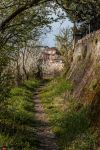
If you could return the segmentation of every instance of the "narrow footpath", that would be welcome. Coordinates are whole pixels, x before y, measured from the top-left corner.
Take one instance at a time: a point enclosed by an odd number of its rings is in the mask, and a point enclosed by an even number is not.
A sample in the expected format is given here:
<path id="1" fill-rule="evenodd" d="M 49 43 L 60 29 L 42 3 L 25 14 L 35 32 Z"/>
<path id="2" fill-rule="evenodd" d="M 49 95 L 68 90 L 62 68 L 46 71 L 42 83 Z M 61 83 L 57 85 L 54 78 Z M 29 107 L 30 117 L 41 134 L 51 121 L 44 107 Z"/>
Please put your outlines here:
<path id="1" fill-rule="evenodd" d="M 36 127 L 37 133 L 37 137 L 38 139 L 40 144 L 39 145 L 39 150 L 58 150 L 58 147 L 56 143 L 56 138 L 53 132 L 52 133 L 51 127 L 46 114 L 42 105 L 41 101 L 39 97 L 39 93 L 42 89 L 40 86 L 39 90 L 38 88 L 34 95 L 35 111 L 35 119 L 37 123 Z"/>

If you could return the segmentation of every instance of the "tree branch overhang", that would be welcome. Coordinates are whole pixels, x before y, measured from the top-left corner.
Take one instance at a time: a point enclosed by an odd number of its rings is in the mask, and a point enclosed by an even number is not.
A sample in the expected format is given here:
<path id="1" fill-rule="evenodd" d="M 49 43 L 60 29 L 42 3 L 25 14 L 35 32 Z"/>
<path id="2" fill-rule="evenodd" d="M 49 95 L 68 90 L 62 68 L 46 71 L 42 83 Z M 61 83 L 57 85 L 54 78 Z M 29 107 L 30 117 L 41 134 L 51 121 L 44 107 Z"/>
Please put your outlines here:
<path id="1" fill-rule="evenodd" d="M 9 25 L 11 21 L 21 13 L 28 9 L 32 7 L 34 7 L 46 2 L 50 1 L 52 0 L 33 0 L 29 2 L 25 2 L 27 3 L 25 5 L 21 7 L 16 10 L 14 11 L 16 12 L 14 12 L 3 21 L 2 22 L 0 25 L 0 30 L 1 32 L 5 31 L 5 28 L 6 30 L 8 23 Z"/>

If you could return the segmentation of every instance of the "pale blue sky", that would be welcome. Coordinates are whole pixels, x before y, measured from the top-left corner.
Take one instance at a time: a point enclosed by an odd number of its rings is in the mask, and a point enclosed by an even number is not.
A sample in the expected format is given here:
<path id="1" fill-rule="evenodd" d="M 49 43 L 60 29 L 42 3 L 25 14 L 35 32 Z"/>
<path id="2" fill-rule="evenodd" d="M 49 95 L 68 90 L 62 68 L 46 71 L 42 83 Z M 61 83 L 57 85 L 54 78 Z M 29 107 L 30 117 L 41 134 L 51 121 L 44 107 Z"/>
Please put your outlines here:
<path id="1" fill-rule="evenodd" d="M 42 44 L 46 46 L 53 47 L 55 46 L 55 35 L 57 35 L 60 31 L 61 29 L 71 27 L 74 25 L 66 18 L 67 19 L 63 21 L 63 24 L 62 21 L 57 22 L 53 23 L 52 22 L 52 26 L 51 24 L 52 28 L 51 32 L 46 35 L 42 40 Z"/>

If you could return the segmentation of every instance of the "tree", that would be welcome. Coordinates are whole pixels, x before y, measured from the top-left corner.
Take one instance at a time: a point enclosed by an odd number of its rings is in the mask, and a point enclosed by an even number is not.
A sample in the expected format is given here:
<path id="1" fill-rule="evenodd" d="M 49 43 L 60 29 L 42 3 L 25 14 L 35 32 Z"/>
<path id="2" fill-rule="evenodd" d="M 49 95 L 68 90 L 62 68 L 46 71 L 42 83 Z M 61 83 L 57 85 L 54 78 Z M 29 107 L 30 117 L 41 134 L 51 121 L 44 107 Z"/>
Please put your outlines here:
<path id="1" fill-rule="evenodd" d="M 23 1 L 15 0 L 17 1 L 9 0 L 11 1 L 3 0 L 1 1 L 0 2 L 0 18 L 1 22 L 0 27 L 0 82 L 1 92 L 3 95 L 4 98 L 4 92 L 7 86 L 6 85 L 4 89 L 3 83 L 5 85 L 10 84 L 9 80 L 8 79 L 8 68 L 10 68 L 10 65 L 13 59 L 14 60 L 16 59 L 13 57 L 17 56 L 18 57 L 20 53 L 20 51 L 25 45 L 23 44 L 27 43 L 28 40 L 38 40 L 38 39 L 43 32 L 44 27 L 47 27 L 51 23 L 53 19 L 49 17 L 50 12 L 48 10 L 47 4 L 43 2 L 46 2 L 46 0 L 37 0 L 39 1 L 33 0 L 28 1 L 22 0 Z M 17 61 L 17 66 L 19 66 L 18 64 L 18 62 Z M 19 67 L 17 68 L 19 71 Z M 5 92 L 5 96 L 7 92 Z"/>
<path id="2" fill-rule="evenodd" d="M 13 2 L 15 1 L 10 0 L 8 3 L 6 0 L 2 0 L 4 1 L 1 1 L 1 12 L 4 12 L 4 9 L 8 9 L 6 8 L 10 9 L 10 14 L 8 15 L 7 16 L 2 22 L 0 25 L 0 30 L 3 31 L 5 30 L 12 20 L 18 16 L 19 15 L 26 10 L 32 8 L 30 7 L 34 7 L 40 5 L 42 3 L 47 2 L 47 0 L 31 0 L 29 1 L 25 0 L 27 1 L 22 0 L 21 2 L 19 1 Z"/>
<path id="3" fill-rule="evenodd" d="M 64 10 L 67 14 L 67 15 L 74 24 L 74 25 L 78 25 L 79 31 L 82 35 L 82 36 L 86 34 L 90 30 L 90 31 L 94 31 L 100 28 L 100 1 L 94 0 L 79 0 L 81 1 L 73 0 L 56 0 L 56 1 Z M 90 25 L 90 29 L 89 28 Z"/>
<path id="4" fill-rule="evenodd" d="M 64 29 L 66 28 L 62 29 L 56 37 L 56 44 L 61 53 L 63 60 L 65 68 L 64 70 L 65 72 L 64 71 L 65 75 L 68 70 L 70 66 L 72 57 L 73 47 L 73 41 L 72 30 L 68 28 L 69 29 Z"/>

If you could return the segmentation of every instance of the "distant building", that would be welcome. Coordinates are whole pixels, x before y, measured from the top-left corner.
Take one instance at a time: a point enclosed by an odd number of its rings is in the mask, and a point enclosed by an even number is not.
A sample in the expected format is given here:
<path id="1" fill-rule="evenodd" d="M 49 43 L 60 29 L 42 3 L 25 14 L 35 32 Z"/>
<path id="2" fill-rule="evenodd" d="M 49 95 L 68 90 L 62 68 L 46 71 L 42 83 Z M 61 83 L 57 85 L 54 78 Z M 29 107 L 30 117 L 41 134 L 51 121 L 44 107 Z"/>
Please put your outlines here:
<path id="1" fill-rule="evenodd" d="M 64 65 L 62 59 L 61 54 L 57 48 L 53 47 L 51 48 L 46 48 L 42 53 L 39 61 L 40 61 L 41 68 L 42 72 L 43 78 L 47 78 L 51 77 L 50 78 L 55 76 L 59 74 L 60 74 L 60 73 L 62 70 Z"/>

